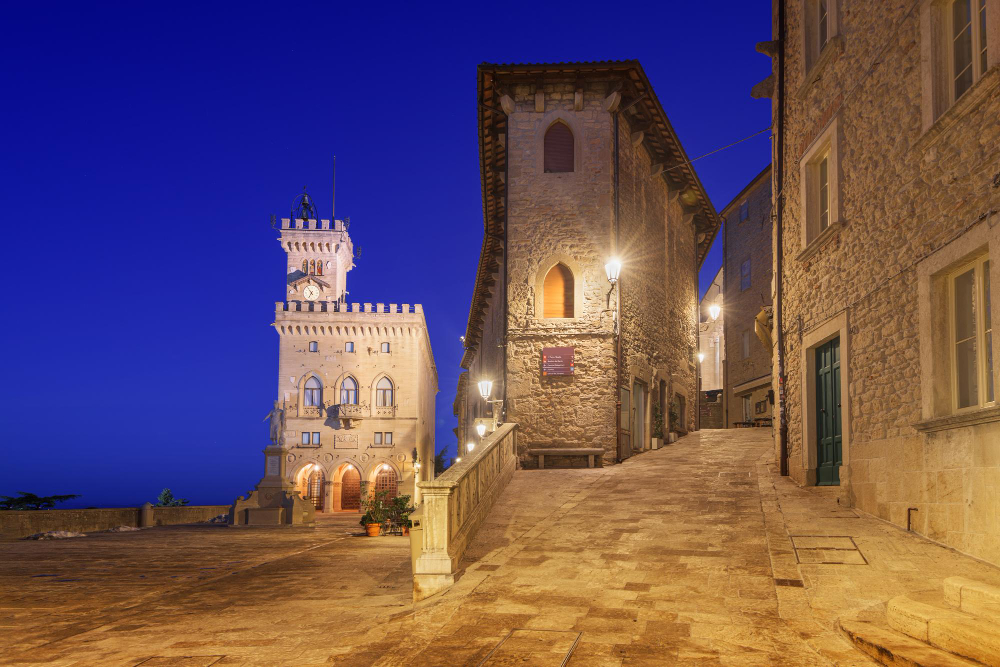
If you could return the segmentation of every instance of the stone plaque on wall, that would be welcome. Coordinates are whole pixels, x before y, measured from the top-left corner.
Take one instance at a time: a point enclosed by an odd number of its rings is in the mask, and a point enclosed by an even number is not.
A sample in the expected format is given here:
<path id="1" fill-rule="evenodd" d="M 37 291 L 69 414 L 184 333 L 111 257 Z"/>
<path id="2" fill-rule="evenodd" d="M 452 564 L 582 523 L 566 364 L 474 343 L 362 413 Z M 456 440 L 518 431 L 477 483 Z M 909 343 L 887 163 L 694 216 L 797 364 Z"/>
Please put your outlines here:
<path id="1" fill-rule="evenodd" d="M 574 375 L 574 365 L 575 347 L 547 347 L 542 349 L 542 376 L 557 375 Z"/>
<path id="2" fill-rule="evenodd" d="M 334 441 L 334 449 L 358 449 L 358 438 L 357 434 L 336 434 Z"/>
<path id="3" fill-rule="evenodd" d="M 280 459 L 276 456 L 268 456 L 266 463 L 266 476 L 276 476 L 280 475 Z"/>

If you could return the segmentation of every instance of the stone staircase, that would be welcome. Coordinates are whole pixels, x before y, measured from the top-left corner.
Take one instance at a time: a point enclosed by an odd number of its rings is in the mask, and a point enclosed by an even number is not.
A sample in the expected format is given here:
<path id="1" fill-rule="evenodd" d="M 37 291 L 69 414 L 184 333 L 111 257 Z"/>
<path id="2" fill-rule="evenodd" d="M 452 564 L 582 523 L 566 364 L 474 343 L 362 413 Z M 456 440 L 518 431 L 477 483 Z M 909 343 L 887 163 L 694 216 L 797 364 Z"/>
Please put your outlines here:
<path id="1" fill-rule="evenodd" d="M 942 667 L 978 665 L 1000 666 L 1000 587 L 961 577 L 952 577 L 944 580 L 943 591 L 897 596 L 888 602 L 884 621 L 842 620 L 840 626 L 855 646 L 881 664 L 914 667 Z"/>

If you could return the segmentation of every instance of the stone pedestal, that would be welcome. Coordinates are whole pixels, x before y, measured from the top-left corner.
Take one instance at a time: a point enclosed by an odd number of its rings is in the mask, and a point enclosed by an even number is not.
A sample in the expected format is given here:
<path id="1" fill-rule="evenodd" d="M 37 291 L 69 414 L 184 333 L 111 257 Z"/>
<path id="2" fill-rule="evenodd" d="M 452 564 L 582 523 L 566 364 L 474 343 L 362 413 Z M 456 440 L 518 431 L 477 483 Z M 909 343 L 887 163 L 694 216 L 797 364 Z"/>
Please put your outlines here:
<path id="1" fill-rule="evenodd" d="M 286 479 L 286 456 L 289 450 L 279 445 L 270 445 L 263 450 L 265 457 L 265 473 L 254 491 L 245 497 L 239 497 L 230 508 L 229 525 L 300 525 L 311 526 L 315 525 L 315 508 L 313 504 L 301 498 L 291 482 Z"/>

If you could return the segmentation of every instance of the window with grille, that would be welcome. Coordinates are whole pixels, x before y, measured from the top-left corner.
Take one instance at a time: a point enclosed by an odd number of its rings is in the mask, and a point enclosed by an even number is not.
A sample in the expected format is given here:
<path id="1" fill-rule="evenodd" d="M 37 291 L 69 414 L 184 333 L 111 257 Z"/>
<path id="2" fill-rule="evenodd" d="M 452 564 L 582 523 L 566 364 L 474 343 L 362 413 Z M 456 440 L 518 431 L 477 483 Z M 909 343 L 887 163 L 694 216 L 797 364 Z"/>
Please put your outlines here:
<path id="1" fill-rule="evenodd" d="M 544 138 L 544 172 L 549 173 L 574 172 L 574 139 L 572 131 L 564 122 L 556 121 L 546 132 Z"/>
<path id="2" fill-rule="evenodd" d="M 388 491 L 388 497 L 392 498 L 398 495 L 398 483 L 395 471 L 384 464 L 376 476 L 375 487 L 375 491 Z"/>

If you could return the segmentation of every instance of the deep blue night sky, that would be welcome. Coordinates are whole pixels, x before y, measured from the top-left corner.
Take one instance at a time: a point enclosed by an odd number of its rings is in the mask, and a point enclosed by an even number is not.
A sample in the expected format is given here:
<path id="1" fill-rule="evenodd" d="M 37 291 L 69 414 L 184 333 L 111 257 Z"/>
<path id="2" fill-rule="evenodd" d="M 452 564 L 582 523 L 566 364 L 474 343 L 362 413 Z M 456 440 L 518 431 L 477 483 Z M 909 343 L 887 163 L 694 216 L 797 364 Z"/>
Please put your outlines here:
<path id="1" fill-rule="evenodd" d="M 754 42 L 770 39 L 769 2 L 713 2 L 661 2 L 623 12 L 608 4 L 545 8 L 537 3 L 490 5 L 469 2 L 448 11 L 417 4 L 401 9 L 380 3 L 296 5 L 285 3 L 6 3 L 2 9 L 3 185 L 0 192 L 5 231 L 1 269 L 7 297 L 4 317 L 0 492 L 78 493 L 84 496 L 68 506 L 135 505 L 154 498 L 165 485 L 195 503 L 228 503 L 260 479 L 268 426 L 262 422 L 276 393 L 277 336 L 271 329 L 274 302 L 283 298 L 285 263 L 269 215 L 287 216 L 291 200 L 305 185 L 329 218 L 331 159 L 337 154 L 337 214 L 352 218 L 351 236 L 364 252 L 347 279 L 352 302 L 424 303 L 439 375 L 436 446 L 454 448 L 452 404 L 482 230 L 476 127 L 475 66 L 481 62 L 535 62 L 639 58 L 691 158 L 766 128 L 770 102 L 749 98 L 749 87 L 769 74 L 769 59 L 754 52 Z M 715 205 L 720 209 L 767 163 L 767 133 L 695 164 Z M 702 269 L 702 288 L 707 287 L 722 260 L 719 240 Z"/>

